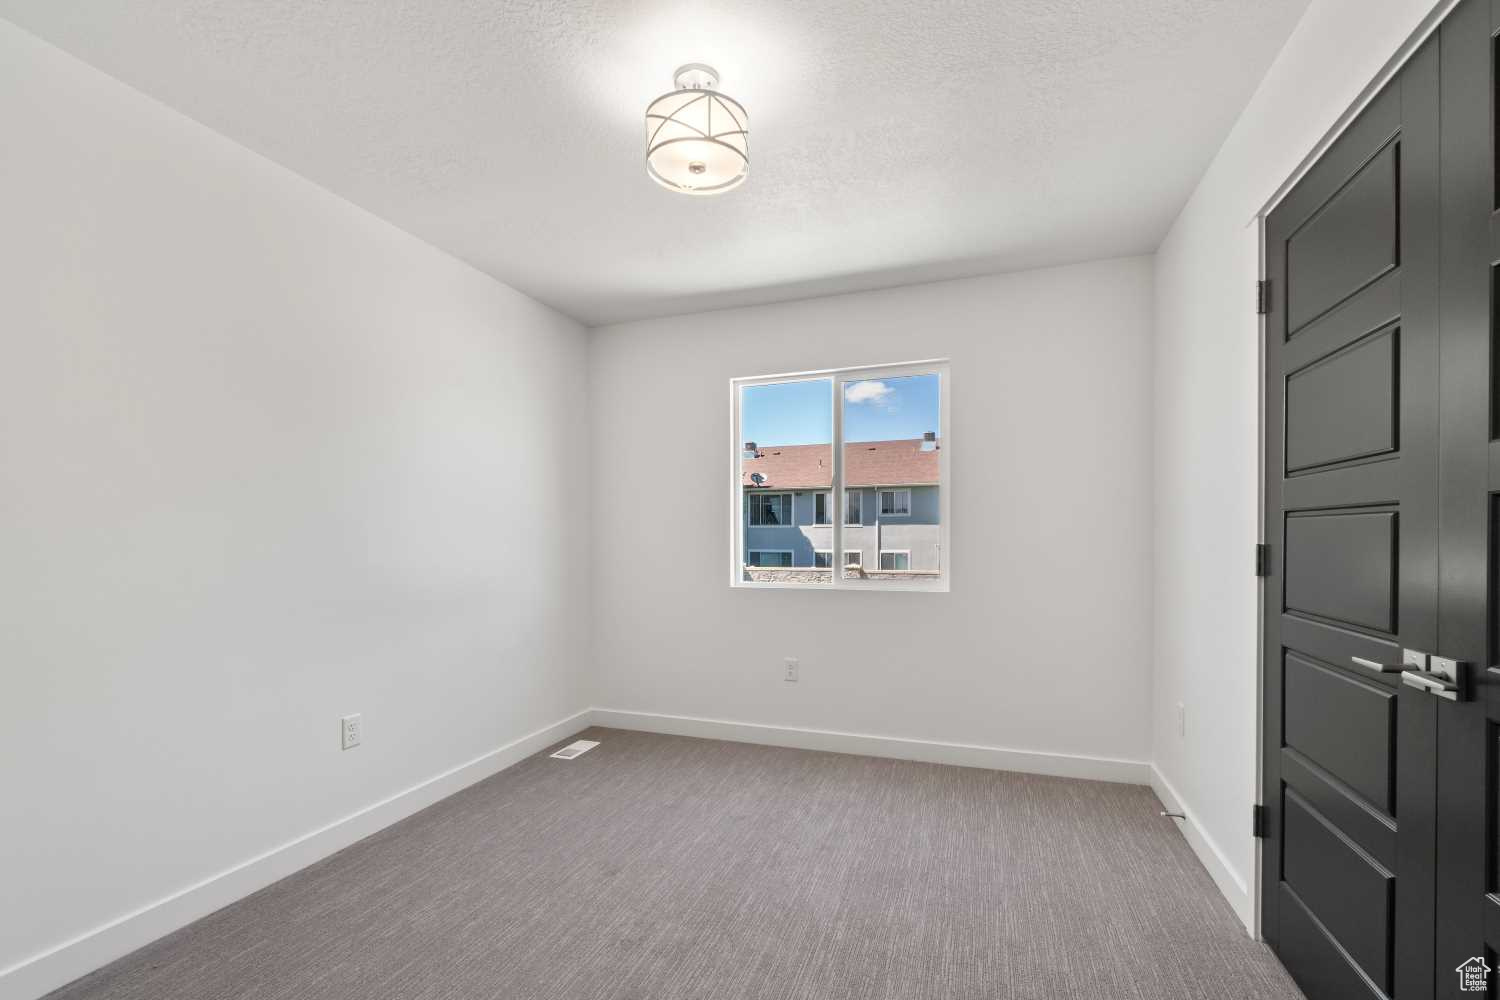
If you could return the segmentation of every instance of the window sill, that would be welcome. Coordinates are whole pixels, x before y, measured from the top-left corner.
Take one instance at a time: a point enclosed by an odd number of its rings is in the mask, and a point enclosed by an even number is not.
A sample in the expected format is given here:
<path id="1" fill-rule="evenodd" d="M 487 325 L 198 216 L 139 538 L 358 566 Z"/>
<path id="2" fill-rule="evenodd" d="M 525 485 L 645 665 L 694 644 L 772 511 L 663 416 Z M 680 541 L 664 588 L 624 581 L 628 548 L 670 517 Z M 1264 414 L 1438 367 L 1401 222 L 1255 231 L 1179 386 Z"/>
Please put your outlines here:
<path id="1" fill-rule="evenodd" d="M 831 569 L 812 567 L 744 567 L 741 579 L 731 581 L 731 587 L 749 589 L 785 589 L 838 591 L 849 590 L 887 592 L 949 592 L 948 581 L 940 571 L 906 570 L 863 570 L 857 567 L 846 569 L 838 585 L 834 585 Z"/>

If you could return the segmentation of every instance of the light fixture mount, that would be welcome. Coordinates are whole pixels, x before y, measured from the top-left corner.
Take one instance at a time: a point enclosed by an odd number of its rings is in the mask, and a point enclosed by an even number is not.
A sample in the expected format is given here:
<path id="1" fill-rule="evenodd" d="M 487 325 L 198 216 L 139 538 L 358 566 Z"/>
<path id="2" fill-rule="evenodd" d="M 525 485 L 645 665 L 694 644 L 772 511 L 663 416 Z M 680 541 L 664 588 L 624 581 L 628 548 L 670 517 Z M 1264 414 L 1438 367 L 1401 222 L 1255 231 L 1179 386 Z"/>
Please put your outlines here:
<path id="1" fill-rule="evenodd" d="M 716 70 L 712 66 L 702 63 L 689 63 L 681 66 L 674 72 L 673 79 L 678 90 L 713 90 L 718 88 L 719 78 Z"/>
<path id="2" fill-rule="evenodd" d="M 673 72 L 675 90 L 652 101 L 646 109 L 647 173 L 653 180 L 670 190 L 697 195 L 718 194 L 738 186 L 747 176 L 749 161 L 749 117 L 742 104 L 718 91 L 719 77 L 715 68 L 703 63 L 686 63 Z"/>

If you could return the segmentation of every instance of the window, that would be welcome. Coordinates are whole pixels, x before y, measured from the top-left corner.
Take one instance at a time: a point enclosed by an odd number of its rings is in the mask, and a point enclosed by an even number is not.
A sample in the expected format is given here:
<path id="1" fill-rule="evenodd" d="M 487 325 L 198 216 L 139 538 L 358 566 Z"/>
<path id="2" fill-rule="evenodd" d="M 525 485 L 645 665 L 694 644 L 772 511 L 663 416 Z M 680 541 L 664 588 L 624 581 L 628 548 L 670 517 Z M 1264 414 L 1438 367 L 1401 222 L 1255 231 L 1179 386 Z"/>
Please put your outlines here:
<path id="1" fill-rule="evenodd" d="M 880 490 L 880 516 L 885 517 L 909 517 L 911 512 L 911 489 L 902 489 L 900 490 Z"/>
<path id="2" fill-rule="evenodd" d="M 863 519 L 862 514 L 862 492 L 858 490 L 845 490 L 845 526 L 855 527 L 862 526 Z"/>
<path id="3" fill-rule="evenodd" d="M 910 569 L 910 552 L 906 550 L 880 550 L 880 570 L 885 571 L 906 571 Z"/>
<path id="4" fill-rule="evenodd" d="M 749 498 L 749 521 L 752 526 L 783 526 L 792 524 L 792 495 L 788 493 L 773 494 L 775 493 L 758 494 L 752 493 Z"/>
<path id="5" fill-rule="evenodd" d="M 950 368 L 944 361 L 731 379 L 731 582 L 734 587 L 838 588 L 948 591 L 950 506 L 946 484 L 949 474 Z M 872 566 L 863 564 L 866 551 L 875 558 Z"/>

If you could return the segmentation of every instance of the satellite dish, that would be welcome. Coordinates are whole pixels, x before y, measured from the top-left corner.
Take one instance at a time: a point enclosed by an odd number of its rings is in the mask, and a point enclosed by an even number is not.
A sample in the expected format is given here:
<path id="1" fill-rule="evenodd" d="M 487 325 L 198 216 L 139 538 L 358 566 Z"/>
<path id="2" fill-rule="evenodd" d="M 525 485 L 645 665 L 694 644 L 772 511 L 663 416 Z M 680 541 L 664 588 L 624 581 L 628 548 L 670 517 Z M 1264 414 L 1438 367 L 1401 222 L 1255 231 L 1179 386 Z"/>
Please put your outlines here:
<path id="1" fill-rule="evenodd" d="M 765 481 L 765 476 L 758 472 L 751 474 L 752 483 L 757 486 L 763 485 Z"/>

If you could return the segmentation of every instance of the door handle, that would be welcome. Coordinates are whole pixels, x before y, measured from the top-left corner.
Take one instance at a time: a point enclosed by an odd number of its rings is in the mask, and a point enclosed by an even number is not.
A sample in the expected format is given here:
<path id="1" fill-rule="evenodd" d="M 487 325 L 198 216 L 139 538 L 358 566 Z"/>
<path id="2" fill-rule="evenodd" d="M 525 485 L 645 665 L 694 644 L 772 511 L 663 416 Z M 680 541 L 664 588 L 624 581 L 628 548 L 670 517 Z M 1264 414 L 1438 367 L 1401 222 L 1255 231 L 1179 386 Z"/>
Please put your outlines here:
<path id="1" fill-rule="evenodd" d="M 1402 670 L 1402 680 L 1404 684 L 1430 693 L 1447 700 L 1458 701 L 1458 685 L 1439 676 L 1426 671 Z"/>
<path id="2" fill-rule="evenodd" d="M 1430 659 L 1431 670 L 1402 670 L 1402 683 L 1453 702 L 1467 700 L 1466 663 L 1433 655 Z"/>
<path id="3" fill-rule="evenodd" d="M 1403 672 L 1410 668 L 1411 663 L 1382 663 L 1356 656 L 1351 656 L 1352 663 L 1378 673 Z"/>
<path id="4" fill-rule="evenodd" d="M 1356 665 L 1377 673 L 1392 673 L 1401 672 L 1414 668 L 1419 671 L 1425 671 L 1427 666 L 1427 654 L 1411 649 L 1402 649 L 1402 662 L 1396 663 L 1383 663 L 1357 656 L 1351 656 L 1351 661 Z"/>

